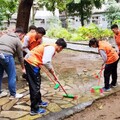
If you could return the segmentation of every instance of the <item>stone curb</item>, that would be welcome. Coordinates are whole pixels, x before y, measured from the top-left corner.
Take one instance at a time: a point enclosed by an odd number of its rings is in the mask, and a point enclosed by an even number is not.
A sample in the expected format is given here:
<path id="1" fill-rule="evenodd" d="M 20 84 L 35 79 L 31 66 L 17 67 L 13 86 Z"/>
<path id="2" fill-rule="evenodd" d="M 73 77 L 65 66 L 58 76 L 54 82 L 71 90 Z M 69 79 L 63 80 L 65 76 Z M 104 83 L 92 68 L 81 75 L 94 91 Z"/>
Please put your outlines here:
<path id="1" fill-rule="evenodd" d="M 98 54 L 98 52 L 91 51 L 83 50 L 78 50 L 70 48 L 67 48 L 67 49 L 80 52 L 85 52 L 89 53 Z"/>
<path id="2" fill-rule="evenodd" d="M 67 43 L 73 44 L 84 45 L 88 46 L 88 42 L 90 41 L 84 41 L 84 43 L 82 42 L 68 42 L 67 40 Z"/>
<path id="3" fill-rule="evenodd" d="M 35 119 L 38 120 L 62 120 L 76 113 L 80 112 L 86 108 L 87 107 L 91 106 L 94 102 L 107 97 L 113 95 L 118 92 L 120 92 L 120 87 L 118 87 L 115 91 L 106 93 L 104 96 L 101 96 L 90 101 L 82 103 L 72 107 L 64 109 L 62 111 L 54 113 L 51 113 L 45 116 L 44 116 L 41 118 Z"/>
<path id="4" fill-rule="evenodd" d="M 42 117 L 43 118 L 36 119 L 39 120 L 60 120 L 65 118 L 69 116 L 79 112 L 83 110 L 87 107 L 91 105 L 92 105 L 93 101 L 87 101 L 89 102 L 82 103 L 70 108 L 63 109 L 62 111 L 54 113 L 51 113 L 47 115 Z"/>

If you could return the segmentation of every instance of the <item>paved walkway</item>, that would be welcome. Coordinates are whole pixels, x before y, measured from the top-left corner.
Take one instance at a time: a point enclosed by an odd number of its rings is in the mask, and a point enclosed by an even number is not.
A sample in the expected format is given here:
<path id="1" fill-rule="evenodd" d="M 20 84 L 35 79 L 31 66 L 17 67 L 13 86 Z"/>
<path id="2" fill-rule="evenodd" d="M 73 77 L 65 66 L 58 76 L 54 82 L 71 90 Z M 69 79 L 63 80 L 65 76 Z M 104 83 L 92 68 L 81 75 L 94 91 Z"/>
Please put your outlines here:
<path id="1" fill-rule="evenodd" d="M 118 87 L 114 89 L 112 89 L 112 91 L 108 93 L 100 94 L 99 93 L 93 94 L 90 93 L 90 88 L 96 84 L 97 83 L 88 84 L 90 83 L 84 83 L 84 79 L 85 80 L 87 75 L 83 75 L 82 82 L 83 80 L 82 87 L 79 83 L 79 82 L 75 84 L 74 81 L 75 80 L 64 82 L 66 81 L 61 81 L 61 83 L 64 87 L 68 93 L 79 96 L 77 97 L 79 98 L 75 99 L 67 98 L 63 97 L 64 92 L 63 92 L 61 88 L 54 90 L 54 84 L 49 82 L 50 81 L 42 81 L 41 90 L 41 91 L 43 98 L 44 101 L 48 101 L 49 104 L 47 108 L 45 109 L 47 110 L 46 114 L 42 115 L 38 115 L 32 116 L 29 115 L 30 107 L 30 99 L 28 87 L 25 87 L 16 91 L 19 93 L 23 93 L 24 95 L 24 97 L 20 99 L 9 100 L 9 98 L 8 96 L 0 98 L 0 120 L 32 120 L 36 119 L 41 120 L 57 120 L 62 119 L 76 112 L 78 112 L 82 110 L 86 107 L 90 105 L 94 102 L 94 100 L 101 98 L 118 91 L 120 90 L 120 87 Z M 120 68 L 118 68 L 118 74 L 120 74 Z M 68 45 L 68 48 L 72 46 L 70 45 Z M 75 50 L 76 49 L 78 48 L 74 46 Z M 48 42 L 47 39 L 45 42 L 49 43 Z M 45 74 L 42 74 L 42 76 L 45 76 Z M 89 77 L 91 74 L 92 73 L 89 73 Z M 87 45 L 86 47 L 85 45 L 86 48 L 88 49 Z M 120 81 L 117 82 L 120 84 Z M 54 43 L 54 40 L 53 41 Z M 84 50 L 84 47 L 83 48 Z"/>
<path id="2" fill-rule="evenodd" d="M 88 41 L 83 41 L 85 42 L 80 42 L 76 44 L 75 43 L 69 42 L 67 44 L 67 48 L 70 49 L 78 51 L 85 52 L 97 53 L 97 49 L 93 48 L 90 48 L 88 45 Z M 57 40 L 51 39 L 50 39 L 46 37 L 45 39 L 44 37 L 44 43 L 53 43 Z"/>

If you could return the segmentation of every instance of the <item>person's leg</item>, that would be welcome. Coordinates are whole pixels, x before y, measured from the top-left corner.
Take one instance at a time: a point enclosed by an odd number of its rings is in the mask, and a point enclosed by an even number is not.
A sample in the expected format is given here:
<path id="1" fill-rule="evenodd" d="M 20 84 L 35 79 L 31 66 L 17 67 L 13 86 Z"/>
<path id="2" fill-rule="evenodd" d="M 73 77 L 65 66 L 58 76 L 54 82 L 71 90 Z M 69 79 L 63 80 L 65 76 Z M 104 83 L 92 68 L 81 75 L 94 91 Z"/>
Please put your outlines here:
<path id="1" fill-rule="evenodd" d="M 112 69 L 111 64 L 106 64 L 108 65 L 105 65 L 104 75 L 104 79 L 105 89 L 109 89 L 109 86 L 110 76 L 112 72 Z"/>
<path id="2" fill-rule="evenodd" d="M 40 74 L 40 70 L 39 69 L 35 71 L 35 67 L 31 66 L 30 64 L 25 61 L 25 67 L 27 75 L 27 80 L 29 84 L 30 93 L 31 107 L 31 111 L 37 111 L 39 108 L 39 101 L 43 101 L 41 99 L 40 87 L 41 79 Z"/>
<path id="3" fill-rule="evenodd" d="M 23 73 L 22 76 L 22 78 L 27 79 L 27 77 L 26 73 Z M 27 53 L 23 51 L 23 56 L 24 58 Z"/>
<path id="4" fill-rule="evenodd" d="M 11 96 L 15 96 L 16 94 L 16 71 L 14 59 L 12 55 L 6 55 L 5 58 L 5 70 L 8 75 L 8 86 L 10 93 Z"/>
<path id="5" fill-rule="evenodd" d="M 117 69 L 118 59 L 117 61 L 113 63 L 112 68 L 112 80 L 111 84 L 112 86 L 116 86 L 117 80 Z"/>

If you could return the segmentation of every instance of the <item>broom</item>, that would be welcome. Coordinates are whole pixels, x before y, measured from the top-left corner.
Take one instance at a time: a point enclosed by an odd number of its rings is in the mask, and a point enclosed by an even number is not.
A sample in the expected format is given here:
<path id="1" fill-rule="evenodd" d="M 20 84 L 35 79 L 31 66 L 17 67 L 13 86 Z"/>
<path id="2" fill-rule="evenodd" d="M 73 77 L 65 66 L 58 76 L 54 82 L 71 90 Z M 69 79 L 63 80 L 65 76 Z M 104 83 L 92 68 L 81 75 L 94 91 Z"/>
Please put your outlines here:
<path id="1" fill-rule="evenodd" d="M 99 73 L 94 77 L 98 79 L 98 85 L 93 87 L 92 86 L 91 92 L 94 93 L 94 91 L 98 91 L 99 89 L 100 93 L 103 93 L 103 91 L 100 85 L 100 81 L 102 74 L 102 72 L 104 69 L 103 65 L 101 69 L 99 72 Z"/>
<path id="2" fill-rule="evenodd" d="M 98 87 L 100 84 L 100 79 L 102 75 L 102 72 L 104 69 L 103 65 L 102 67 L 99 73 L 98 72 L 99 76 L 97 75 L 96 74 L 95 78 L 98 78 Z"/>
<path id="3" fill-rule="evenodd" d="M 58 83 L 61 87 L 65 94 L 62 96 L 69 98 L 77 99 L 77 96 L 71 95 L 73 94 L 68 94 L 59 81 L 57 80 Z"/>
<path id="4" fill-rule="evenodd" d="M 42 67 L 41 67 L 44 72 L 46 73 L 49 78 L 55 85 L 54 89 L 60 88 L 59 87 L 60 85 L 62 89 L 65 93 L 66 94 L 62 96 L 69 98 L 77 99 L 77 96 L 71 95 L 73 94 L 68 94 L 63 87 L 59 81 L 57 80 L 55 81 L 59 84 L 54 83 L 56 82 L 54 81 L 53 80 L 46 70 Z"/>
<path id="5" fill-rule="evenodd" d="M 55 90 L 58 89 L 60 85 L 57 83 L 55 83 L 55 82 L 51 77 L 47 71 L 42 67 L 41 66 L 42 69 L 47 75 L 50 81 L 51 81 L 55 84 L 54 88 Z"/>

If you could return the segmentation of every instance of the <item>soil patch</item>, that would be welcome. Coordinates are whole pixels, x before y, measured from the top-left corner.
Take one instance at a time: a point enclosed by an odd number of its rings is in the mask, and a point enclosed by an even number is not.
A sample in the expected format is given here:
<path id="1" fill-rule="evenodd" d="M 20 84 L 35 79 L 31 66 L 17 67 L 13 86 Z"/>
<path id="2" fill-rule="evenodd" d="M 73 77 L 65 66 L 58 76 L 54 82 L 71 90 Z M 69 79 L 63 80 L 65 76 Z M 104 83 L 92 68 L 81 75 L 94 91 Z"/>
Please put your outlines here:
<path id="1" fill-rule="evenodd" d="M 119 97 L 120 99 L 120 92 L 116 92 L 118 93 L 114 93 L 114 94 L 103 99 L 101 99 L 92 104 L 92 105 L 79 113 L 75 114 L 74 115 L 69 117 L 70 118 L 63 119 L 66 120 L 120 120 L 120 105 L 119 107 L 120 102 Z"/>

